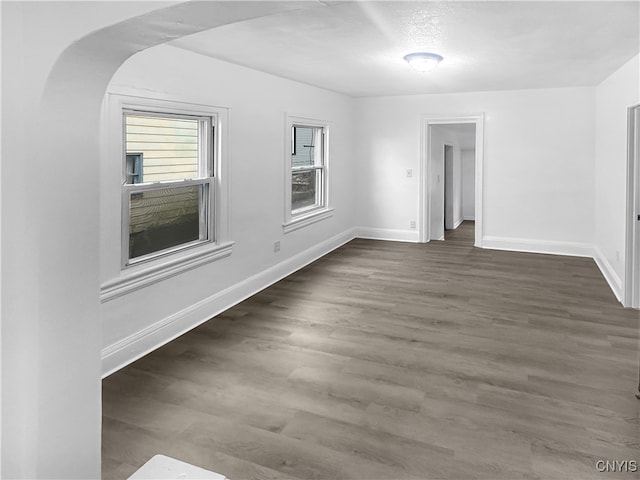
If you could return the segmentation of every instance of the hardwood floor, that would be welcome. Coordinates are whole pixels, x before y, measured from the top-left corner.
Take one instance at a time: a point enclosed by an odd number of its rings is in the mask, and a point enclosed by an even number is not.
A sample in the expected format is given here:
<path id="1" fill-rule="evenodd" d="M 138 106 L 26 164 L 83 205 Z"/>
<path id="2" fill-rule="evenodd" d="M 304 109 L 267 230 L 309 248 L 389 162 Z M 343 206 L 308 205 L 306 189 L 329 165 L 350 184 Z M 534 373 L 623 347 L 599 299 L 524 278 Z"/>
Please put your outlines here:
<path id="1" fill-rule="evenodd" d="M 591 259 L 473 249 L 473 225 L 466 222 L 443 241 L 420 245 L 357 239 L 104 380 L 103 385 L 103 478 L 126 478 L 157 452 L 239 479 L 516 479 L 638 478 L 638 472 L 599 473 L 596 461 L 640 461 L 639 401 L 633 396 L 638 382 L 638 334 L 640 313 L 620 307 Z"/>

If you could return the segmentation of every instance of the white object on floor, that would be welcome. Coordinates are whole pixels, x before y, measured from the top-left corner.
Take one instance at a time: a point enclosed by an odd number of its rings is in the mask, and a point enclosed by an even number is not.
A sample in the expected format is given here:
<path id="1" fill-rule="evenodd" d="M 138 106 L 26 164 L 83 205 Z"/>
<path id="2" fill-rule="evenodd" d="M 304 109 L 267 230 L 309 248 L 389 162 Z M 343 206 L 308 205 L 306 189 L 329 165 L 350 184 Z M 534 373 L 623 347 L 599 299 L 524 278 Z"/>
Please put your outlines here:
<path id="1" fill-rule="evenodd" d="M 153 457 L 132 475 L 128 480 L 163 480 L 186 479 L 228 480 L 225 476 L 163 455 L 158 454 Z"/>

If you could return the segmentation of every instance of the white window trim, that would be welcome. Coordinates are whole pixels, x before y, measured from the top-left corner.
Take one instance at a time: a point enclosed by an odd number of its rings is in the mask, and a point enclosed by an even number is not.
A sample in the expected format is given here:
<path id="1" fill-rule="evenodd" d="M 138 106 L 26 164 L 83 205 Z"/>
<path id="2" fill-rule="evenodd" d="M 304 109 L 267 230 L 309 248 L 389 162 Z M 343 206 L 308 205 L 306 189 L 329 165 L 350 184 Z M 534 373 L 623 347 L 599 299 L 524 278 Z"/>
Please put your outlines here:
<path id="1" fill-rule="evenodd" d="M 224 243 L 208 243 L 203 246 L 191 249 L 185 249 L 172 255 L 157 259 L 163 261 L 151 261 L 128 269 L 119 277 L 106 282 L 101 285 L 101 303 L 105 302 L 169 278 L 211 262 L 230 256 L 232 252 L 233 241 Z"/>
<path id="2" fill-rule="evenodd" d="M 284 190 L 285 195 L 284 202 L 284 217 L 283 228 L 285 234 L 299 229 L 333 216 L 334 208 L 330 207 L 329 171 L 331 122 L 308 116 L 285 114 L 285 135 Z M 323 200 L 323 205 L 305 210 L 296 215 L 292 214 L 291 206 L 292 200 L 292 184 L 291 180 L 292 164 L 291 152 L 292 138 L 292 130 L 294 125 L 301 125 L 322 128 L 324 133 L 323 148 L 323 178 L 321 196 Z"/>
<path id="3" fill-rule="evenodd" d="M 124 152 L 124 136 L 122 114 L 123 110 L 139 110 L 163 113 L 173 113 L 197 116 L 208 116 L 216 119 L 215 132 L 213 175 L 211 230 L 214 236 L 212 240 L 157 256 L 143 262 L 132 263 L 126 267 L 122 265 L 122 249 L 118 257 L 119 274 L 102 283 L 101 288 L 101 302 L 105 302 L 203 265 L 231 255 L 233 243 L 230 239 L 230 207 L 229 128 L 229 109 L 225 108 L 178 101 L 161 96 L 150 98 L 127 94 L 109 93 L 107 100 L 107 115 L 108 129 L 107 136 L 109 157 L 118 152 L 118 172 L 122 169 L 122 152 Z M 118 188 L 122 200 L 122 184 L 108 187 Z M 122 211 L 124 207 L 121 202 L 118 212 L 122 223 Z"/>

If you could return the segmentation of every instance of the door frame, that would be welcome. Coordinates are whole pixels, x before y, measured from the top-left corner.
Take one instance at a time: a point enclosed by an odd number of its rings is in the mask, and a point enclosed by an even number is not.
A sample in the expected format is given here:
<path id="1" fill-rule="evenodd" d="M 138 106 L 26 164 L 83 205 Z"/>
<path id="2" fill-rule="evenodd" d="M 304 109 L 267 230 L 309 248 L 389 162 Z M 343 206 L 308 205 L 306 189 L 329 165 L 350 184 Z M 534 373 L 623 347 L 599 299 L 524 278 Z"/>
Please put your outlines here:
<path id="1" fill-rule="evenodd" d="M 640 212 L 640 104 L 628 107 L 627 114 L 627 192 L 626 219 L 625 262 L 625 275 L 623 287 L 623 302 L 624 307 L 640 308 L 640 222 L 636 219 Z"/>
<path id="2" fill-rule="evenodd" d="M 421 115 L 421 145 L 419 199 L 419 215 L 420 221 L 419 242 L 424 243 L 431 240 L 431 211 L 429 201 L 432 172 L 430 148 L 431 144 L 431 126 L 457 124 L 461 123 L 474 124 L 476 129 L 475 138 L 475 236 L 474 247 L 482 247 L 483 231 L 483 174 L 484 152 L 484 113 L 472 114 L 437 115 L 425 114 Z"/>

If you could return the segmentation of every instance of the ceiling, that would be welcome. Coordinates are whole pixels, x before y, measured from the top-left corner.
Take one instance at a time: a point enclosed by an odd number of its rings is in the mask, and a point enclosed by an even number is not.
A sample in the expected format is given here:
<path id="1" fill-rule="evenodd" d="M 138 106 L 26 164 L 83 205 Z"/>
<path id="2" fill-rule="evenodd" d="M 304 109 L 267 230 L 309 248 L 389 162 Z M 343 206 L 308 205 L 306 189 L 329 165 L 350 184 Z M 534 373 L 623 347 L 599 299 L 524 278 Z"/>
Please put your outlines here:
<path id="1" fill-rule="evenodd" d="M 300 9 L 256 18 L 216 28 L 173 41 L 172 45 L 215 58 L 352 96 L 371 96 L 521 89 L 596 85 L 640 51 L 640 0 L 626 2 L 598 1 L 539 2 L 504 1 L 492 2 L 422 1 L 300 2 Z M 440 54 L 445 58 L 435 71 L 426 74 L 413 71 L 401 58 L 412 51 L 428 51 Z"/>

